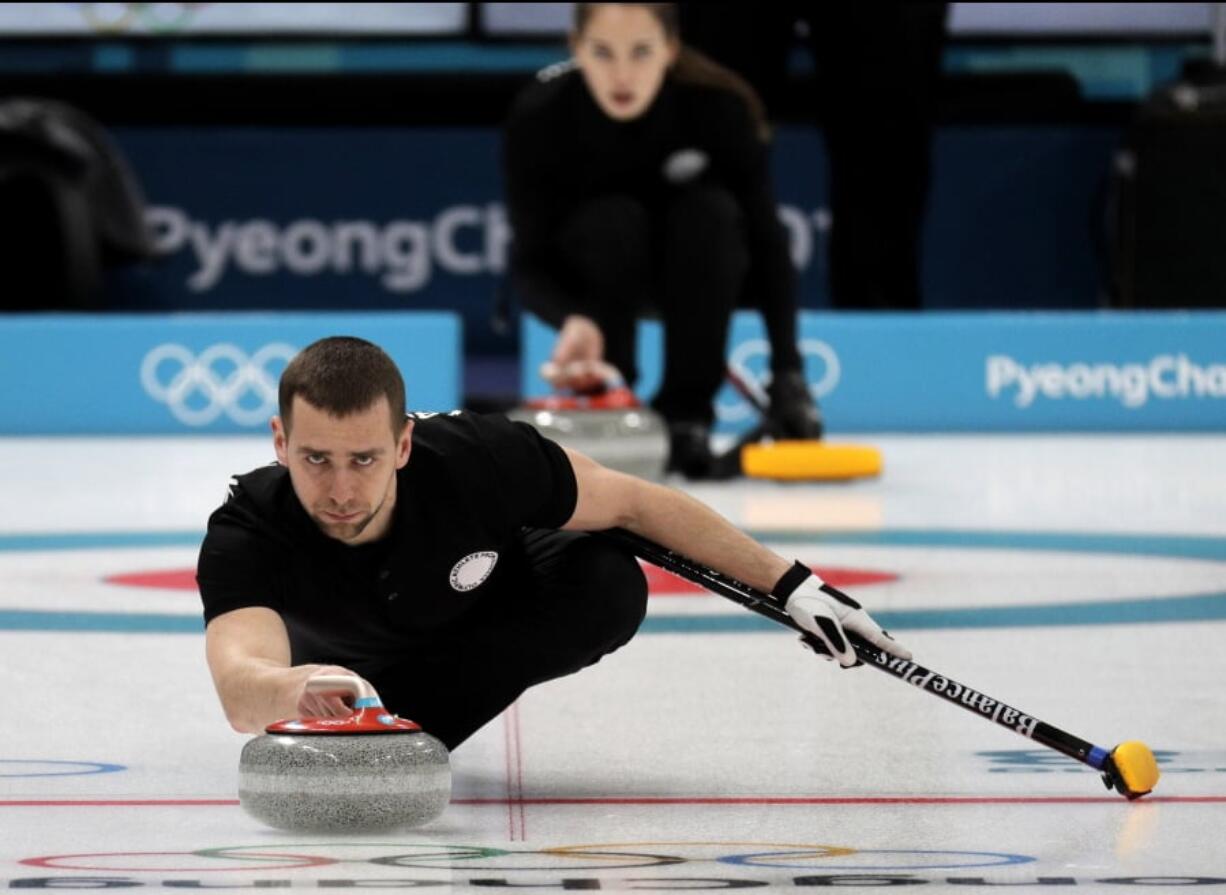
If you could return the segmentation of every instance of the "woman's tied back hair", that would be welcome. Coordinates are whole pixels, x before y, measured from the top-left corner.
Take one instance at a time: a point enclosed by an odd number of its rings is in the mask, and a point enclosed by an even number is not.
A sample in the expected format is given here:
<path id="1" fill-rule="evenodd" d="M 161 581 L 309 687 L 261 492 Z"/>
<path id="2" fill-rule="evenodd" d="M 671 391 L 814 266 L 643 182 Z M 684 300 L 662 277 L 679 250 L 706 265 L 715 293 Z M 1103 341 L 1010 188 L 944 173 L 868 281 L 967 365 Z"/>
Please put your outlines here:
<path id="1" fill-rule="evenodd" d="M 406 403 L 404 381 L 393 360 L 378 346 L 366 340 L 349 336 L 333 336 L 316 341 L 297 354 L 282 372 L 279 387 L 279 411 L 286 433 L 290 430 L 293 399 L 298 395 L 314 407 L 339 418 L 364 411 L 373 406 L 381 396 L 386 397 L 390 408 L 392 430 L 397 435 L 402 431 L 405 420 Z"/>

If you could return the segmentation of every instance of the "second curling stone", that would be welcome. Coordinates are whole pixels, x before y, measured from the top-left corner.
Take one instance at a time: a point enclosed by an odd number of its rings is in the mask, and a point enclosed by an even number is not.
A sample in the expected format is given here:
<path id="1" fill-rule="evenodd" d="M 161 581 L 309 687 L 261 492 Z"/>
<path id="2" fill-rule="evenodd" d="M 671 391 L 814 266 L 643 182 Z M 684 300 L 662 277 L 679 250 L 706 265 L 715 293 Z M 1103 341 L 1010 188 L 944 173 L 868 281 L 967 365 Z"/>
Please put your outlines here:
<path id="1" fill-rule="evenodd" d="M 533 400 L 507 414 L 510 419 L 529 423 L 547 438 L 586 455 L 606 467 L 645 479 L 659 479 L 663 477 L 668 457 L 668 436 L 666 423 L 655 411 L 641 405 L 630 389 L 619 386 L 591 396 L 557 396 Z"/>

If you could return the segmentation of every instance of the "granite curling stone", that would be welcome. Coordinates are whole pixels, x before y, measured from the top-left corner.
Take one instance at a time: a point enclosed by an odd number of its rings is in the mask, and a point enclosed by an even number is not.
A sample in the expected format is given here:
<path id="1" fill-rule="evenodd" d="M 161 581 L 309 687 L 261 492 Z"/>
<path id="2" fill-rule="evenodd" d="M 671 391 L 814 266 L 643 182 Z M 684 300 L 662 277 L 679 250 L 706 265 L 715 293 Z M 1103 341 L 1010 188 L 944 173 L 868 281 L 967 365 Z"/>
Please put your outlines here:
<path id="1" fill-rule="evenodd" d="M 660 479 L 664 475 L 669 450 L 667 427 L 661 416 L 651 409 L 641 405 L 630 389 L 620 386 L 593 395 L 555 396 L 532 400 L 506 414 L 510 419 L 529 423 L 547 438 L 586 455 L 605 467 L 646 479 Z"/>
<path id="2" fill-rule="evenodd" d="M 266 728 L 266 733 L 249 741 L 242 750 L 239 772 L 239 800 L 248 815 L 274 828 L 299 832 L 342 832 L 377 831 L 422 825 L 438 817 L 449 804 L 452 787 L 447 747 L 415 723 L 387 713 L 377 695 L 359 678 L 343 675 L 320 675 L 307 682 L 312 689 L 349 690 L 355 697 L 353 714 L 342 718 L 309 718 L 276 722 Z"/>

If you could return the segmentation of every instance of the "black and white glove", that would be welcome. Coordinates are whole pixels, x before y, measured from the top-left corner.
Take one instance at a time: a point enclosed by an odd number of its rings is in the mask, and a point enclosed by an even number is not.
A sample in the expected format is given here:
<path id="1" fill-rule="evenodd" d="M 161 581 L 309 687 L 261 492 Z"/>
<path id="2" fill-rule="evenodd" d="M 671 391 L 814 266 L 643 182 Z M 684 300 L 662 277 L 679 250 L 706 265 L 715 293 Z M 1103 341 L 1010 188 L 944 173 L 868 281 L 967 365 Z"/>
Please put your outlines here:
<path id="1" fill-rule="evenodd" d="M 855 600 L 825 582 L 799 561 L 780 580 L 770 594 L 782 604 L 790 617 L 803 629 L 819 641 L 829 653 L 830 657 L 844 667 L 857 665 L 858 659 L 844 632 L 853 632 L 875 646 L 897 657 L 910 660 L 912 654 L 889 636 Z"/>

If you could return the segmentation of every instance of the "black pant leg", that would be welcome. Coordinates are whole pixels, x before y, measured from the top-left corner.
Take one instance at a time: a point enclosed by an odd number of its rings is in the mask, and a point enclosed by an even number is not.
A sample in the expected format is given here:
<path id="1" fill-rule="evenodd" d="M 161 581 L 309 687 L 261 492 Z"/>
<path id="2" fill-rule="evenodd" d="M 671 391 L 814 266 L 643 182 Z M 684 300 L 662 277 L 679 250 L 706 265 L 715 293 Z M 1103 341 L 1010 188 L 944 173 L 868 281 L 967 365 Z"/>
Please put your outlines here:
<path id="1" fill-rule="evenodd" d="M 605 341 L 605 360 L 618 369 L 628 384 L 634 384 L 638 375 L 635 353 L 637 314 L 651 301 L 651 227 L 648 212 L 640 201 L 629 196 L 609 195 L 592 201 L 579 208 L 563 223 L 556 240 L 558 262 L 576 293 L 574 312 L 590 315 L 601 328 Z"/>
<path id="2" fill-rule="evenodd" d="M 930 170 L 930 146 L 948 3 L 889 2 L 885 3 L 815 5 L 806 12 L 818 76 L 821 113 L 829 156 L 833 228 L 831 236 L 831 290 L 834 307 L 845 309 L 921 309 L 920 249 Z"/>
<path id="3" fill-rule="evenodd" d="M 660 308 L 664 323 L 664 378 L 653 405 L 668 421 L 710 423 L 713 418 L 713 400 L 724 378 L 728 326 L 750 264 L 740 209 L 730 191 L 714 186 L 693 186 L 670 195 L 663 212 L 662 277 Z"/>
<path id="4" fill-rule="evenodd" d="M 442 631 L 425 646 L 413 650 L 401 660 L 368 674 L 389 710 L 414 721 L 452 750 L 499 714 L 531 686 L 582 670 L 631 640 L 646 612 L 646 581 L 637 560 L 617 546 L 585 533 L 530 529 L 524 533 L 525 572 L 520 591 L 478 613 L 465 626 Z"/>

